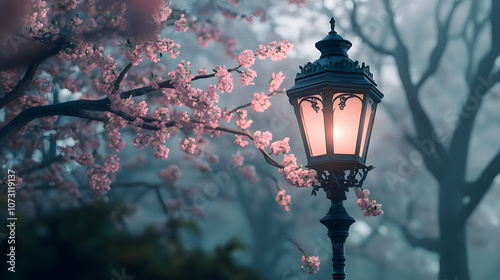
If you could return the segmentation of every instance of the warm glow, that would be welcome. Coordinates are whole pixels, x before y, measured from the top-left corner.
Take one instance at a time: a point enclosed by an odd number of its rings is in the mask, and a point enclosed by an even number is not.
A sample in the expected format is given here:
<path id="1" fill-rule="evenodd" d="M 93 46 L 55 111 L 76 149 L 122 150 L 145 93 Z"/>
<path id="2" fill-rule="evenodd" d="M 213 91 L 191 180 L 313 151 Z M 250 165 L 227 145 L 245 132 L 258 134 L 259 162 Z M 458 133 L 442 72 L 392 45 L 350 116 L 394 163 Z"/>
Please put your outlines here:
<path id="1" fill-rule="evenodd" d="M 336 139 L 342 137 L 342 131 L 338 128 L 334 127 L 333 130 L 333 135 L 334 139 Z"/>
<path id="2" fill-rule="evenodd" d="M 373 105 L 373 101 L 370 99 L 367 104 L 366 114 L 365 116 L 363 128 L 363 133 L 362 137 L 361 146 L 359 154 L 360 157 L 363 157 L 363 154 L 367 145 L 366 144 L 368 143 L 365 143 L 368 132 L 370 120 L 371 120 L 373 112 L 374 112 L 372 107 Z"/>
<path id="3" fill-rule="evenodd" d="M 362 108 L 362 100 L 363 96 L 360 94 L 354 94 L 353 96 L 343 93 L 339 93 L 334 96 L 333 112 L 334 132 L 334 154 L 355 154 L 358 135 L 359 125 Z M 342 110 L 341 108 L 341 96 L 346 97 L 345 106 Z"/>
<path id="4" fill-rule="evenodd" d="M 308 140 L 309 148 L 312 157 L 313 156 L 323 155 L 327 153 L 326 147 L 326 143 L 323 112 L 323 107 L 322 102 L 316 101 L 315 106 L 318 106 L 318 111 L 315 110 L 312 105 L 313 105 L 309 100 L 315 101 L 309 97 L 299 100 L 301 114 L 305 133 Z M 321 100 L 321 95 L 315 95 L 311 97 L 315 97 Z"/>

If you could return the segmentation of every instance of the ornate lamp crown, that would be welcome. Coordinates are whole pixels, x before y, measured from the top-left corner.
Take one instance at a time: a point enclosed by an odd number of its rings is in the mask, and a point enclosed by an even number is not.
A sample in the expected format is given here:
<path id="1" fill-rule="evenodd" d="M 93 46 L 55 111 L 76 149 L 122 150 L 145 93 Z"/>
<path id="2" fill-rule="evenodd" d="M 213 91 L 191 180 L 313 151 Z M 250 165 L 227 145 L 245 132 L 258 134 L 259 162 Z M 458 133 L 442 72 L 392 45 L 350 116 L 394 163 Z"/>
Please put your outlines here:
<path id="1" fill-rule="evenodd" d="M 325 38 L 317 42 L 314 46 L 322 53 L 319 59 L 312 63 L 308 62 L 305 66 L 299 66 L 300 71 L 297 75 L 297 78 L 301 76 L 329 69 L 330 70 L 336 70 L 349 71 L 364 72 L 373 82 L 373 75 L 370 71 L 369 67 L 363 63 L 360 65 L 358 61 L 352 61 L 346 52 L 351 48 L 352 44 L 350 41 L 346 40 L 335 31 L 335 19 L 332 17 L 330 21 L 331 26 L 331 30 Z"/>

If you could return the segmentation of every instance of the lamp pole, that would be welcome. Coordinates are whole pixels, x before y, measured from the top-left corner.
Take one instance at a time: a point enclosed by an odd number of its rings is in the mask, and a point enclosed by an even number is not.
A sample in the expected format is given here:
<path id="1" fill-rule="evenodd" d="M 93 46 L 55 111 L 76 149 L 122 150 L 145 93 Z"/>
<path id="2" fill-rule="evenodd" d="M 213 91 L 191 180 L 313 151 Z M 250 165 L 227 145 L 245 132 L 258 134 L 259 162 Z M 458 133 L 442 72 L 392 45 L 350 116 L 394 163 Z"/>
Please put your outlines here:
<path id="1" fill-rule="evenodd" d="M 344 172 L 339 172 L 331 171 L 333 175 L 328 176 L 325 172 L 321 173 L 322 177 L 320 184 L 317 188 L 322 188 L 325 190 L 327 198 L 331 201 L 331 206 L 326 216 L 319 221 L 328 228 L 328 237 L 330 238 L 332 245 L 332 252 L 333 280 L 343 280 L 346 278 L 345 267 L 345 263 L 346 259 L 344 250 L 345 246 L 345 242 L 349 234 L 349 228 L 355 221 L 355 219 L 349 215 L 343 205 L 343 201 L 347 199 L 345 193 L 349 187 L 361 187 L 369 168 L 366 168 L 361 172 L 362 178 L 356 182 L 350 181 L 348 175 L 347 179 Z M 355 175 L 357 170 L 353 169 L 349 175 Z"/>

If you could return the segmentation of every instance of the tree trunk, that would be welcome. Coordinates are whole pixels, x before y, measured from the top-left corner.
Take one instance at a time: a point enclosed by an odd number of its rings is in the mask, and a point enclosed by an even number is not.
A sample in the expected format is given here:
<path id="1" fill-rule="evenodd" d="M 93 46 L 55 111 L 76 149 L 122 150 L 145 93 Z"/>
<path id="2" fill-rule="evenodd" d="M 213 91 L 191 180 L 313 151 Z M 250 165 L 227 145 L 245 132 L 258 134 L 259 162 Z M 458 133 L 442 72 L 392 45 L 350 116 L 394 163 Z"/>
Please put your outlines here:
<path id="1" fill-rule="evenodd" d="M 466 221 L 460 214 L 464 206 L 460 189 L 460 184 L 448 184 L 440 186 L 439 209 L 439 217 L 440 239 L 439 245 L 440 261 L 440 265 L 439 280 L 470 280 L 468 265 L 467 256 Z"/>

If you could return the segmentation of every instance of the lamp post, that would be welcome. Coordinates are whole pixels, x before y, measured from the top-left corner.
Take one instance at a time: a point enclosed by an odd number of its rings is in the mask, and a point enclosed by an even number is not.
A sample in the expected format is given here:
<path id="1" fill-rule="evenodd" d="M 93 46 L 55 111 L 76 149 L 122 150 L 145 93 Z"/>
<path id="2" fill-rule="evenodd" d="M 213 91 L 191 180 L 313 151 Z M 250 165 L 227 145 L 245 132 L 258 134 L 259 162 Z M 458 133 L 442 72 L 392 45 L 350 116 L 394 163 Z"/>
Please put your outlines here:
<path id="1" fill-rule="evenodd" d="M 315 44 L 321 55 L 319 59 L 300 68 L 295 80 L 295 84 L 287 93 L 290 102 L 294 107 L 307 156 L 308 167 L 317 171 L 320 185 L 314 186 L 315 190 L 322 188 L 326 193 L 327 198 L 331 200 L 331 207 L 325 217 L 319 221 L 328 228 L 328 235 L 332 242 L 333 254 L 333 280 L 344 280 L 346 276 L 344 269 L 345 265 L 344 246 L 348 233 L 349 227 L 356 221 L 346 212 L 342 202 L 347 199 L 345 193 L 351 187 L 361 187 L 370 168 L 365 165 L 366 156 L 377 104 L 381 101 L 383 95 L 377 88 L 368 66 L 352 60 L 348 57 L 347 51 L 353 45 L 335 32 L 335 21 L 333 16 L 330 21 L 331 25 L 331 30 L 326 37 Z"/>

